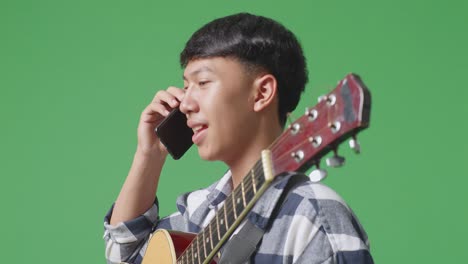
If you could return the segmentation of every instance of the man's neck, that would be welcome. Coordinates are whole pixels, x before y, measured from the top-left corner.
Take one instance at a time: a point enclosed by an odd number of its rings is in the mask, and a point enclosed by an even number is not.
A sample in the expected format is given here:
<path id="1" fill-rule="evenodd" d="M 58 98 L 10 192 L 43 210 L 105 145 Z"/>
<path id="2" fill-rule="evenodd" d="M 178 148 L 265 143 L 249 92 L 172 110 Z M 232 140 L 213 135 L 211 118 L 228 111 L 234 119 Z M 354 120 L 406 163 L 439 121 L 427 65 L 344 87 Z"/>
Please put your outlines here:
<path id="1" fill-rule="evenodd" d="M 269 148 L 270 146 L 282 132 L 282 128 L 278 126 L 269 130 L 265 133 L 258 133 L 259 137 L 254 137 L 251 142 L 251 145 L 247 148 L 245 150 L 240 157 L 235 160 L 228 163 L 232 174 L 232 179 L 233 187 L 235 188 L 239 185 L 242 180 L 254 166 L 256 162 L 260 159 L 262 151 Z"/>

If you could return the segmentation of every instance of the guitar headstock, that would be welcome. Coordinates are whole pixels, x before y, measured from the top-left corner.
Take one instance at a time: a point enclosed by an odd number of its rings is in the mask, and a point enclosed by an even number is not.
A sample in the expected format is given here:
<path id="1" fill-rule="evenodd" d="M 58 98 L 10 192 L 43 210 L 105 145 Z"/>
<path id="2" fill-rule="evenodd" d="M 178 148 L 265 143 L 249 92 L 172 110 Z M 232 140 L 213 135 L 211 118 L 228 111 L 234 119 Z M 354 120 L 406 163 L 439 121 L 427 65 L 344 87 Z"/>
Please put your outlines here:
<path id="1" fill-rule="evenodd" d="M 335 151 L 335 156 L 326 162 L 330 166 L 339 166 L 343 158 L 336 155 L 336 150 L 341 143 L 346 139 L 351 138 L 350 145 L 356 152 L 359 152 L 359 146 L 356 140 L 356 135 L 362 130 L 369 126 L 371 100 L 370 92 L 357 75 L 353 74 L 348 74 L 344 79 L 340 81 L 334 90 L 326 95 L 319 98 L 319 103 L 311 108 L 307 108 L 304 115 L 293 123 L 289 125 L 288 129 L 276 140 L 271 149 L 275 173 L 278 174 L 288 171 L 304 171 L 315 164 L 319 168 L 320 159 L 330 151 Z M 317 176 L 319 181 L 324 177 Z"/>

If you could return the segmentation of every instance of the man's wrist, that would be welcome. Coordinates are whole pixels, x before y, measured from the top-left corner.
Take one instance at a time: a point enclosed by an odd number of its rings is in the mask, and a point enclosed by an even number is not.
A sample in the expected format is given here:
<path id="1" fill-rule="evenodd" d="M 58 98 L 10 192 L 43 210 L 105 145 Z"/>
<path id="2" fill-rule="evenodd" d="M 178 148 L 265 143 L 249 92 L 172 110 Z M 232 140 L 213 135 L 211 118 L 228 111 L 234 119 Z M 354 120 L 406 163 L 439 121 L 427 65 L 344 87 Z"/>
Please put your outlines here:
<path id="1" fill-rule="evenodd" d="M 144 163 L 148 162 L 149 163 L 161 162 L 163 163 L 165 161 L 167 154 L 155 152 L 149 152 L 138 150 L 135 152 L 134 159 Z"/>
<path id="2" fill-rule="evenodd" d="M 135 153 L 135 158 L 137 158 L 147 160 L 155 160 L 155 159 L 164 161 L 167 155 L 167 152 L 162 151 L 158 148 L 151 148 L 153 149 L 143 148 L 138 146 Z"/>

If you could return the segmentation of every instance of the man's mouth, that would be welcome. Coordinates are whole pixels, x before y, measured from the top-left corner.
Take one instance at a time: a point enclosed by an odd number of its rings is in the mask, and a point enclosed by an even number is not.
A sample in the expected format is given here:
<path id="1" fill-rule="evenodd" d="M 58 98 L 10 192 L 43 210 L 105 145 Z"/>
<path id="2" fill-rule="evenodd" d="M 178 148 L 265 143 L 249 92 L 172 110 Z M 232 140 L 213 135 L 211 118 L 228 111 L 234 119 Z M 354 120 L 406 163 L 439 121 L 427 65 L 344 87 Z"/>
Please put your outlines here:
<path id="1" fill-rule="evenodd" d="M 194 143 L 194 144 L 198 145 L 202 140 L 205 136 L 207 127 L 209 126 L 205 125 L 199 125 L 192 128 L 194 133 L 193 137 L 192 135 L 192 140 Z"/>
<path id="2" fill-rule="evenodd" d="M 193 128 L 194 135 L 195 134 L 200 131 L 207 128 L 207 126 L 205 125 L 200 125 Z"/>

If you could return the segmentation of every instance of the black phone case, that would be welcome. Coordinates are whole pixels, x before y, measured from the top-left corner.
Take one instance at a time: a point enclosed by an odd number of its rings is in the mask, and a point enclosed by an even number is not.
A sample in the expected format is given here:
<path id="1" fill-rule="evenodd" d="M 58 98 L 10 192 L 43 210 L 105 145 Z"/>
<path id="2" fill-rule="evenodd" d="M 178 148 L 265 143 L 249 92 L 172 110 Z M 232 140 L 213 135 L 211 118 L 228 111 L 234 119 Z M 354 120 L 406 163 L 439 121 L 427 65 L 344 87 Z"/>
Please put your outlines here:
<path id="1" fill-rule="evenodd" d="M 181 112 L 177 107 L 176 109 L 172 110 L 168 116 L 156 127 L 155 131 L 157 135 L 162 143 L 167 149 L 170 155 L 176 160 L 180 159 L 185 153 L 193 144 L 192 139 L 193 134 L 193 130 L 187 126 L 187 120 L 186 115 Z"/>

